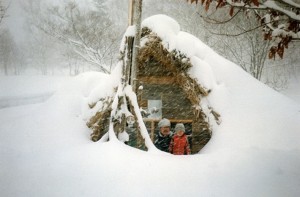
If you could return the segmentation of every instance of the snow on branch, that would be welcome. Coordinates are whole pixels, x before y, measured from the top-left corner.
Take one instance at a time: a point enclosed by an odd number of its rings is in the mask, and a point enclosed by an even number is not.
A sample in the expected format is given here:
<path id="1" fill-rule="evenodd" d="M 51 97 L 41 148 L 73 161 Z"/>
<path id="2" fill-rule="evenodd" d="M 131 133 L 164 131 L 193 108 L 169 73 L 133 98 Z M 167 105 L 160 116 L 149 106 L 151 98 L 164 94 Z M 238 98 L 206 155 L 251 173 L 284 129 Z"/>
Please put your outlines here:
<path id="1" fill-rule="evenodd" d="M 259 0 L 200 0 L 202 1 L 194 0 L 187 0 L 187 2 L 193 3 L 200 4 L 204 7 L 207 12 L 211 8 L 217 10 L 224 7 L 228 9 L 230 17 L 233 18 L 242 10 L 247 13 L 250 10 L 254 10 L 257 16 L 258 20 L 260 20 L 265 40 L 271 40 L 275 42 L 271 47 L 269 53 L 269 58 L 275 58 L 276 54 L 281 58 L 283 58 L 284 51 L 288 46 L 291 41 L 300 40 L 300 3 L 290 0 L 267 0 L 263 1 Z M 225 23 L 231 20 L 226 20 L 218 23 Z M 244 16 L 247 18 L 247 15 Z"/>
<path id="2" fill-rule="evenodd" d="M 101 71 L 102 72 L 108 74 L 111 72 L 102 65 L 101 60 L 102 59 L 100 56 L 99 50 L 96 50 L 88 46 L 82 42 L 75 40 L 73 40 L 69 38 L 68 40 L 70 44 L 74 45 L 75 46 L 79 49 L 81 49 L 81 51 L 80 51 L 75 48 L 73 48 L 74 52 L 79 55 L 85 60 L 90 63 L 93 64 L 97 65 Z"/>
<path id="3" fill-rule="evenodd" d="M 278 3 L 276 3 L 273 1 L 269 1 L 271 0 L 267 1 L 264 4 L 267 8 L 278 11 L 279 12 L 280 12 L 285 15 L 291 19 L 298 21 L 300 21 L 300 10 L 300 6 L 298 3 L 298 7 L 297 6 L 294 10 L 291 6 L 291 4 L 289 4 L 290 6 L 288 7 L 278 5 Z M 299 9 L 298 11 L 297 9 L 298 9 Z M 296 9 L 296 12 L 295 11 Z"/>

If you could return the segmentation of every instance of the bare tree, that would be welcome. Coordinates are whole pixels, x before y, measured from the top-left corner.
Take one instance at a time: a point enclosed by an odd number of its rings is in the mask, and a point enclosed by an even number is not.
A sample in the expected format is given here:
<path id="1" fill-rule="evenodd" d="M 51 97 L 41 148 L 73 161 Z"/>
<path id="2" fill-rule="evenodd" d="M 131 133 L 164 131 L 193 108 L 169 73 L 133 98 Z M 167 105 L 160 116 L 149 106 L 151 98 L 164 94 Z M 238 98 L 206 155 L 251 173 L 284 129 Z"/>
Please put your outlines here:
<path id="1" fill-rule="evenodd" d="M 270 46 L 273 43 L 269 40 L 264 41 L 263 35 L 261 33 L 263 27 L 257 28 L 260 25 L 255 16 L 255 12 L 250 10 L 247 14 L 248 18 L 247 20 L 243 20 L 244 16 L 243 14 L 239 14 L 229 22 L 225 23 L 221 23 L 216 26 L 216 24 L 207 23 L 204 28 L 213 34 L 214 38 L 210 43 L 217 51 L 227 58 L 236 63 L 258 80 L 261 80 Z M 218 12 L 218 15 L 215 17 L 220 17 L 226 13 L 226 9 L 224 13 Z M 238 36 L 234 35 L 240 32 L 245 32 Z M 252 29 L 252 31 L 247 31 L 247 29 Z"/>
<path id="2" fill-rule="evenodd" d="M 8 6 L 4 6 L 3 2 L 4 1 L 0 0 L 0 25 L 6 15 L 6 13 L 9 7 L 9 4 Z"/>
<path id="3" fill-rule="evenodd" d="M 74 1 L 70 1 L 66 3 L 62 3 L 62 6 L 49 6 L 45 9 L 42 5 L 41 2 L 32 0 L 33 1 L 28 1 L 25 7 L 32 17 L 31 18 L 32 24 L 45 33 L 57 39 L 70 46 L 71 49 L 81 58 L 92 65 L 96 65 L 101 72 L 107 73 L 111 73 L 111 59 L 116 58 L 115 54 L 116 48 L 119 48 L 118 43 L 119 36 L 114 29 L 113 23 L 108 18 L 102 3 L 98 1 L 94 8 L 89 10 L 81 10 L 78 4 Z"/>
<path id="4" fill-rule="evenodd" d="M 14 62 L 15 58 L 16 50 L 17 48 L 12 36 L 8 29 L 4 29 L 4 30 L 0 32 L 0 63 L 2 64 L 5 76 L 9 74 L 9 71 Z"/>
<path id="5" fill-rule="evenodd" d="M 299 55 L 300 49 L 300 43 L 298 42 L 292 42 L 289 47 L 294 49 L 296 50 L 290 50 L 286 51 L 286 55 L 290 58 L 279 59 L 276 61 L 268 60 L 266 61 L 266 65 L 264 69 L 264 75 L 262 79 L 262 81 L 271 87 L 279 91 L 285 89 L 290 85 L 290 81 L 297 80 L 299 80 L 300 72 L 300 63 L 299 65 L 300 59 Z M 292 46 L 295 45 L 297 46 Z"/>

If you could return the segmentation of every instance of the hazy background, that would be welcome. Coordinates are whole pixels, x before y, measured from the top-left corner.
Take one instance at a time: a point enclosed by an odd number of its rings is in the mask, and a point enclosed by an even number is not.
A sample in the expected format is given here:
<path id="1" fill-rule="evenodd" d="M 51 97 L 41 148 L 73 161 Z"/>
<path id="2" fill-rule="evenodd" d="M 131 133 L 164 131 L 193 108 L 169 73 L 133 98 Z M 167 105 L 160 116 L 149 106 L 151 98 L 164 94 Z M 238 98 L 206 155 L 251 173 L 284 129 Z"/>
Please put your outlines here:
<path id="1" fill-rule="evenodd" d="M 128 1 L 124 0 L 61 0 L 28 0 L 24 1 L 18 0 L 2 1 L 3 6 L 8 7 L 7 14 L 0 25 L 0 75 L 75 75 L 87 71 L 98 71 L 106 73 L 110 73 L 118 59 L 121 39 L 127 27 Z M 205 22 L 201 16 L 206 14 L 200 6 L 191 5 L 181 0 L 143 0 L 143 18 L 156 14 L 166 14 L 177 20 L 183 30 L 188 32 L 199 38 L 223 56 L 236 63 L 253 76 L 264 83 L 277 90 L 284 92 L 298 84 L 300 72 L 299 50 L 300 42 L 294 42 L 289 45 L 289 49 L 285 50 L 284 58 L 268 59 L 268 48 L 271 43 L 263 40 L 261 29 L 236 36 L 222 36 L 218 34 L 227 34 L 231 35 L 239 33 L 243 30 L 257 26 L 260 22 L 250 13 L 248 18 L 241 16 L 236 18 L 229 23 L 218 25 Z M 228 10 L 224 9 L 215 14 L 215 18 L 221 16 L 225 19 L 229 17 Z"/>

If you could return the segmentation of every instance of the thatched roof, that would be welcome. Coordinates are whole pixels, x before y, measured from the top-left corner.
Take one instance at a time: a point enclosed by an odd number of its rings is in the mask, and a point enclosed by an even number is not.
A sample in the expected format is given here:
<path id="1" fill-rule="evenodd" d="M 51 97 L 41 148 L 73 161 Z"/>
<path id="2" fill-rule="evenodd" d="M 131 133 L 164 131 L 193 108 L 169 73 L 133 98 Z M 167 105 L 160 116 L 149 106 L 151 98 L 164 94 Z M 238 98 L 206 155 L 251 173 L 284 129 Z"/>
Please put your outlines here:
<path id="1" fill-rule="evenodd" d="M 138 56 L 138 63 L 139 69 L 143 68 L 145 62 L 149 61 L 154 58 L 158 62 L 166 68 L 174 76 L 176 84 L 178 84 L 184 91 L 187 97 L 190 101 L 194 108 L 194 120 L 200 121 L 202 126 L 209 132 L 209 136 L 211 132 L 209 121 L 207 120 L 208 114 L 205 114 L 200 105 L 201 98 L 208 96 L 211 91 L 203 86 L 194 78 L 190 77 L 187 71 L 193 66 L 190 61 L 190 60 L 185 54 L 178 50 L 169 51 L 163 46 L 162 41 L 156 34 L 146 27 L 142 28 L 142 39 L 147 39 L 146 43 L 141 47 Z M 93 130 L 93 133 L 91 135 L 93 141 L 99 140 L 108 130 L 109 119 L 111 115 L 112 108 L 111 107 L 112 101 L 112 97 L 105 98 L 101 98 L 98 102 L 106 103 L 101 110 L 100 110 L 88 121 L 87 126 Z M 126 75 L 128 68 L 126 68 L 126 63 L 129 59 L 125 56 L 129 51 L 121 51 L 122 58 L 121 59 L 124 65 L 123 70 L 124 75 Z M 212 106 L 208 106 L 210 112 L 215 118 L 218 122 L 220 115 L 213 110 Z M 129 50 L 128 44 L 123 50 Z M 124 39 L 125 43 L 132 39 Z M 94 104 L 89 107 L 93 108 Z M 118 123 L 119 125 L 124 123 Z M 126 76 L 122 77 L 126 78 Z"/>
<path id="2" fill-rule="evenodd" d="M 195 116 L 206 116 L 199 106 L 201 97 L 206 97 L 212 91 L 204 87 L 194 78 L 190 77 L 187 71 L 193 66 L 190 61 L 190 60 L 185 54 L 178 50 L 169 51 L 163 46 L 162 41 L 159 36 L 146 27 L 142 28 L 142 38 L 147 40 L 145 44 L 140 49 L 138 57 L 140 68 L 141 70 L 145 62 L 150 61 L 151 58 L 153 58 L 161 64 L 166 69 L 174 75 L 176 82 L 184 91 L 187 97 L 195 107 Z M 218 120 L 220 116 L 217 112 L 214 111 L 212 106 L 209 106 L 215 118 Z"/>

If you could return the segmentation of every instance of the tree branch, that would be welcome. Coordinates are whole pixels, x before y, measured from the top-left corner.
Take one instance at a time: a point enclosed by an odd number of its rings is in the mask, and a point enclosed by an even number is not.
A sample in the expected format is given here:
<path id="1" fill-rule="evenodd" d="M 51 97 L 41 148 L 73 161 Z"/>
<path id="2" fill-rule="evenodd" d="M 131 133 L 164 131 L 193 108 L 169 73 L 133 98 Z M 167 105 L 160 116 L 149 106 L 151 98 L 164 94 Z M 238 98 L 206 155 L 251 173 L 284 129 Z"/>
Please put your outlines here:
<path id="1" fill-rule="evenodd" d="M 198 12 L 196 13 L 202 18 L 203 18 L 204 21 L 208 23 L 219 24 L 224 24 L 230 22 L 232 20 L 241 12 L 242 8 L 240 8 L 234 15 L 227 20 L 222 21 L 218 21 L 218 20 L 207 17 L 206 17 L 202 15 Z"/>
<path id="2" fill-rule="evenodd" d="M 0 25 L 1 23 L 6 16 L 6 13 L 11 4 L 11 0 L 6 7 L 3 6 L 0 0 Z"/>

